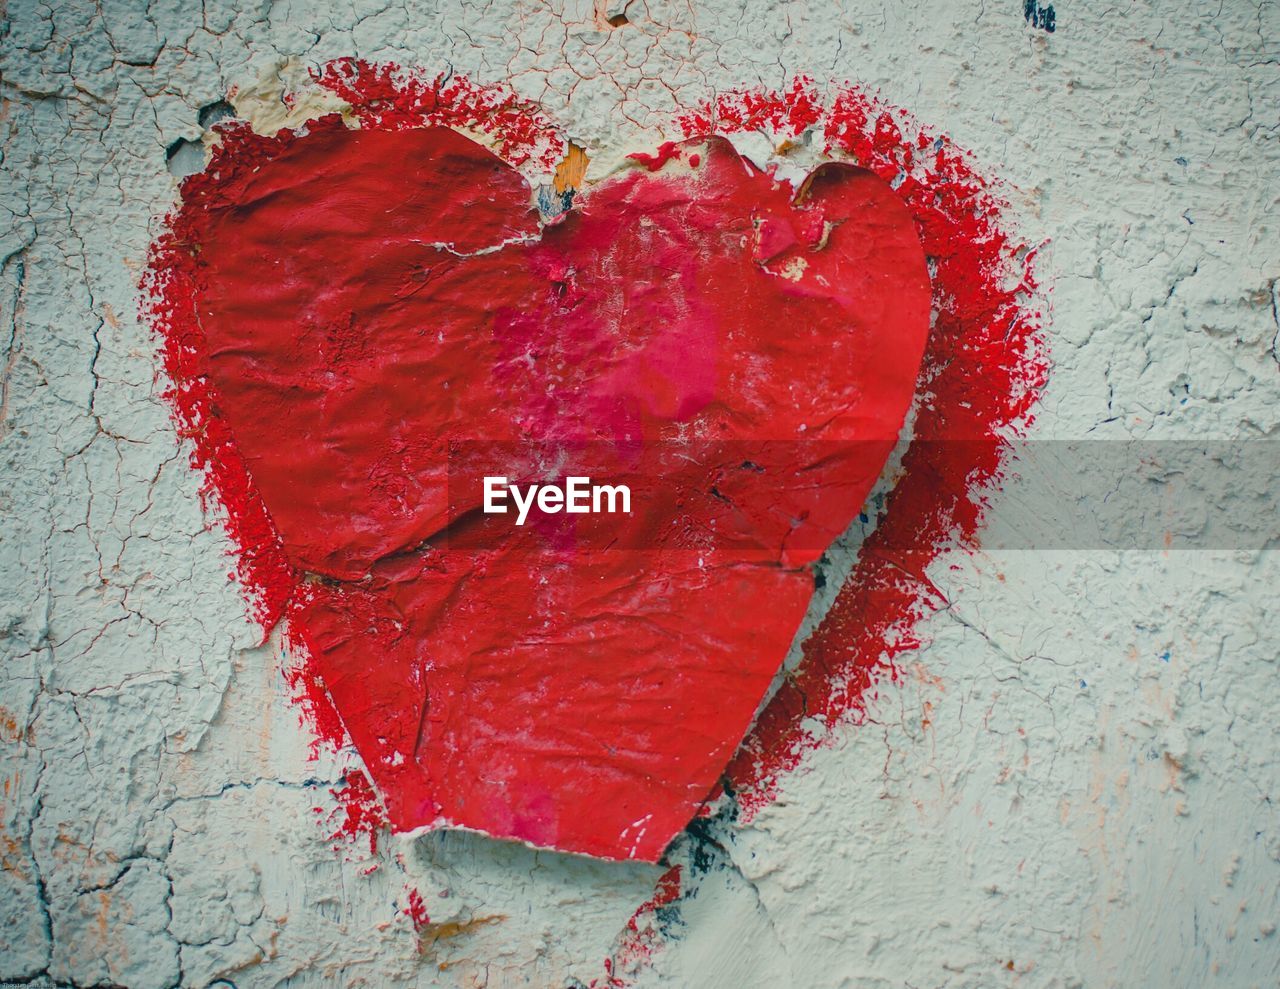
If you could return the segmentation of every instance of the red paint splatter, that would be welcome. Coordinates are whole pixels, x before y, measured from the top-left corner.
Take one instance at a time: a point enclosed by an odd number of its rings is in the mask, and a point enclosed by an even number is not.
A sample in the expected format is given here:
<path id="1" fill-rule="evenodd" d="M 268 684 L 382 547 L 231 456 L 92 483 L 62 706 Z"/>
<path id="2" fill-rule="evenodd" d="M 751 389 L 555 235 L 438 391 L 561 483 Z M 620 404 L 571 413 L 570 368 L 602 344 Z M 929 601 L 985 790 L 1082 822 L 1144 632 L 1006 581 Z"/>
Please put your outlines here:
<path id="1" fill-rule="evenodd" d="M 496 151 L 505 161 L 518 166 L 533 161 L 551 168 L 567 149 L 556 125 L 533 104 L 518 97 L 511 89 L 501 85 L 476 83 L 464 76 L 444 72 L 430 79 L 392 63 L 374 65 L 352 58 L 333 60 L 312 74 L 317 82 L 349 103 L 364 129 L 399 130 L 435 125 L 461 128 L 486 135 L 496 144 Z"/>
<path id="2" fill-rule="evenodd" d="M 618 950 L 614 953 L 614 959 L 617 964 L 625 966 L 642 959 L 650 958 L 658 944 L 659 932 L 653 922 L 659 909 L 675 902 L 681 894 L 682 866 L 676 865 L 668 869 L 658 880 L 653 896 L 639 907 L 629 920 L 624 930 Z"/>
<path id="3" fill-rule="evenodd" d="M 661 950 L 665 943 L 658 917 L 661 908 L 670 906 L 678 900 L 682 891 L 682 866 L 676 865 L 665 871 L 656 884 L 654 894 L 636 909 L 619 936 L 617 945 L 611 955 L 604 960 L 605 976 L 603 980 L 592 980 L 589 989 L 622 989 L 630 984 L 624 973 L 633 973 L 651 961 L 656 953 Z"/>
<path id="4" fill-rule="evenodd" d="M 628 159 L 637 161 L 651 172 L 655 172 L 662 168 L 668 161 L 677 160 L 682 156 L 683 149 L 678 142 L 670 141 L 661 144 L 654 155 L 640 152 L 629 154 Z M 695 153 L 690 159 L 691 163 L 696 165 L 699 158 Z"/>
<path id="5" fill-rule="evenodd" d="M 348 741 L 347 734 L 330 695 L 313 663 L 297 629 L 291 627 L 285 637 L 286 647 L 293 663 L 285 665 L 282 672 L 304 724 L 309 725 L 313 733 L 309 755 L 313 759 L 317 757 L 321 746 L 326 746 L 333 751 L 339 751 Z"/>
<path id="6" fill-rule="evenodd" d="M 379 835 L 388 827 L 388 820 L 382 803 L 365 774 L 357 769 L 348 769 L 344 775 L 342 785 L 329 791 L 339 805 L 328 819 L 334 829 L 329 836 L 329 840 L 342 844 L 351 845 L 362 837 L 367 839 L 370 856 L 377 853 Z"/>
<path id="7" fill-rule="evenodd" d="M 194 259 L 187 247 L 185 225 L 179 213 L 170 218 L 170 229 L 154 246 L 143 288 L 150 294 L 149 314 L 155 326 L 164 327 L 160 361 L 168 381 L 163 393 L 169 403 L 180 437 L 192 441 L 192 465 L 203 474 L 205 498 L 215 491 L 223 513 L 223 523 L 237 548 L 236 577 L 249 592 L 254 617 L 266 632 L 280 617 L 297 579 L 284 554 L 280 540 L 225 423 L 217 415 L 204 370 L 203 340 L 195 314 Z"/>
<path id="8" fill-rule="evenodd" d="M 678 115 L 677 120 L 686 137 L 716 133 L 723 134 L 766 130 L 784 138 L 796 137 L 822 120 L 825 110 L 821 99 L 807 78 L 797 77 L 788 88 L 779 91 L 761 90 L 743 90 L 726 92 L 702 104 L 692 111 Z"/>
<path id="9" fill-rule="evenodd" d="M 431 922 L 421 894 L 416 888 L 408 888 L 408 905 L 402 910 L 403 914 L 409 918 L 415 931 L 419 932 Z"/>

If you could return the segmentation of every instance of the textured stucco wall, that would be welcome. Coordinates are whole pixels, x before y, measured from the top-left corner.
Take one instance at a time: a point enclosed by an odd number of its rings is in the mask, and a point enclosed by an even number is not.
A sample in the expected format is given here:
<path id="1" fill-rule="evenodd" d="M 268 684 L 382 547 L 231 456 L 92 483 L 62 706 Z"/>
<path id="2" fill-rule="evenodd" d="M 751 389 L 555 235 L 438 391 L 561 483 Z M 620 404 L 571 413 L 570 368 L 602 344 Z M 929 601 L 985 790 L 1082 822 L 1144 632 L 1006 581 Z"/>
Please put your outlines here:
<path id="1" fill-rule="evenodd" d="M 620 0 L 630 24 L 603 28 L 590 3 L 161 3 L 10 0 L 4 15 L 0 446 L 0 623 L 3 784 L 0 825 L 0 977 L 83 985 L 321 985 L 562 986 L 606 980 L 604 961 L 663 869 L 598 863 L 457 834 L 366 844 L 330 841 L 331 788 L 351 754 L 317 754 L 289 699 L 277 638 L 263 645 L 229 572 L 228 546 L 160 399 L 153 343 L 136 313 L 139 270 L 191 152 L 165 157 L 178 140 L 199 140 L 198 110 L 265 80 L 256 115 L 271 114 L 271 79 L 338 56 L 388 59 L 510 83 L 556 116 L 572 137 L 606 157 L 653 146 L 671 110 L 732 86 L 785 84 L 794 74 L 862 82 L 951 137 L 1005 183 L 1023 236 L 1044 248 L 1053 365 L 1037 437 L 1268 438 L 1280 427 L 1280 325 L 1277 321 L 1280 5 L 1059 2 L 1052 34 L 1028 22 L 1021 2 L 842 3 Z M 717 857 L 634 974 L 640 986 L 1271 987 L 1280 977 L 1280 829 L 1275 718 L 1280 676 L 1280 565 L 1274 552 L 1083 549 L 948 554 L 933 575 L 949 604 L 922 624 L 927 643 L 876 696 L 865 724 L 848 728 L 786 780 L 780 800 L 712 846 Z M 421 891 L 435 928 L 424 940 L 404 913 L 409 888 Z"/>

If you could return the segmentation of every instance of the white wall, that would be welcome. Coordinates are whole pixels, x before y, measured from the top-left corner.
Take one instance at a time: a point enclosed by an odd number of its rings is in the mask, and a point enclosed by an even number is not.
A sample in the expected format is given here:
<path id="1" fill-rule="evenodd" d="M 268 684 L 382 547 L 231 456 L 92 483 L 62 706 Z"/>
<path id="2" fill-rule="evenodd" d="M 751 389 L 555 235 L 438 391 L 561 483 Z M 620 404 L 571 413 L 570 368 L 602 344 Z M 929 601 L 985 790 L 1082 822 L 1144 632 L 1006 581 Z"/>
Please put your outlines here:
<path id="1" fill-rule="evenodd" d="M 198 139 L 197 109 L 272 74 L 287 55 L 311 64 L 344 54 L 459 70 L 538 98 L 582 144 L 616 153 L 653 147 L 671 110 L 721 88 L 786 82 L 794 73 L 862 82 L 969 149 L 1007 188 L 1027 241 L 1045 240 L 1053 368 L 1036 435 L 1274 438 L 1280 419 L 1277 325 L 1280 6 L 1275 3 L 1057 3 L 1055 33 L 1029 27 L 1016 0 L 845 3 L 632 0 L 627 28 L 600 32 L 589 3 L 283 3 L 207 0 L 202 4 L 9 0 L 4 77 L 3 273 L 0 579 L 1 719 L 0 976 L 152 988 L 225 979 L 238 986 L 558 986 L 594 979 L 661 869 L 607 865 L 456 835 L 333 849 L 324 821 L 346 753 L 307 759 L 310 740 L 281 678 L 279 642 L 262 645 L 228 572 L 228 548 L 160 401 L 153 345 L 137 317 L 135 286 L 150 238 L 177 195 L 164 152 L 177 138 Z M 1280 820 L 1277 810 L 1278 564 L 1275 553 L 1084 550 L 951 554 L 934 568 L 950 604 L 922 626 L 930 641 L 873 703 L 868 724 L 846 729 L 785 782 L 781 800 L 746 826 L 722 829 L 723 845 L 636 977 L 643 986 L 1249 987 L 1280 980 Z M 422 945 L 402 911 L 409 886 L 421 890 L 442 936 Z"/>

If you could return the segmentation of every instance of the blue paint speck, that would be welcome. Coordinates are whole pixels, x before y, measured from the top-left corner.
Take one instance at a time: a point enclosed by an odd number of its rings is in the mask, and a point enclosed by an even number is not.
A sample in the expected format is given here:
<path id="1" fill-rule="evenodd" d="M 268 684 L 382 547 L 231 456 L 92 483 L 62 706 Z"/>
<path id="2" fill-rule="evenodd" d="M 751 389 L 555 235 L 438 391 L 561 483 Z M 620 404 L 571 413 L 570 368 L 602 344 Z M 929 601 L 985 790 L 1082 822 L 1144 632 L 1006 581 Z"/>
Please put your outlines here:
<path id="1" fill-rule="evenodd" d="M 1049 33 L 1053 33 L 1056 28 L 1056 14 L 1052 3 L 1042 8 L 1036 0 L 1024 0 L 1024 17 L 1028 24 L 1034 27 L 1040 28 Z"/>

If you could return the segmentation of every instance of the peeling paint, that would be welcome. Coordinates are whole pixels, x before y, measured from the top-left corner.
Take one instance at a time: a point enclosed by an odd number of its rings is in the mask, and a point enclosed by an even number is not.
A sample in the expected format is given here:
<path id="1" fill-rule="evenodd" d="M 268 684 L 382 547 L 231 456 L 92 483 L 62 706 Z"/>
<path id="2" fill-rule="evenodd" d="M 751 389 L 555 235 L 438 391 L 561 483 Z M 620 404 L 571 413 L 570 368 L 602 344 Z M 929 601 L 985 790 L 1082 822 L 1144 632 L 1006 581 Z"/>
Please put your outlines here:
<path id="1" fill-rule="evenodd" d="M 0 978 L 68 985 L 189 986 L 589 986 L 668 866 L 682 864 L 680 895 L 637 925 L 659 934 L 651 958 L 607 976 L 647 986 L 1148 987 L 1276 984 L 1280 836 L 1275 825 L 1276 553 L 1249 551 L 992 550 L 944 550 L 923 572 L 944 604 L 923 609 L 904 676 L 879 678 L 840 725 L 802 721 L 817 737 L 746 822 L 724 795 L 669 849 L 667 864 L 600 863 L 465 834 L 392 835 L 332 845 L 326 825 L 348 770 L 362 768 L 335 715 L 322 733 L 299 727 L 279 630 L 266 640 L 246 609 L 219 503 L 201 505 L 189 438 L 176 435 L 135 288 L 161 217 L 180 199 L 167 150 L 215 143 L 231 119 L 208 110 L 296 57 L 308 71 L 342 56 L 429 66 L 431 77 L 503 81 L 506 95 L 552 114 L 554 136 L 521 166 L 532 186 L 548 183 L 570 137 L 590 157 L 586 185 L 640 166 L 625 155 L 684 138 L 673 118 L 742 85 L 787 90 L 796 74 L 814 76 L 819 115 L 848 81 L 913 115 L 993 183 L 1011 241 L 1034 247 L 1053 362 L 1028 440 L 1267 438 L 1280 430 L 1274 218 L 1275 5 L 1231 2 L 1203 8 L 1056 2 L 1054 34 L 1028 22 L 1024 5 L 942 1 L 894 6 L 656 2 L 400 5 L 134 5 L 72 1 L 6 5 L 0 236 L 0 581 L 0 701 L 16 728 L 2 731 Z M 801 640 L 822 621 L 880 516 L 902 459 L 896 454 L 858 522 L 820 559 Z M 819 124 L 796 135 L 770 121 L 729 136 L 738 152 L 795 184 L 827 154 Z M 503 915 L 422 955 L 404 891 L 413 888 L 436 924 Z M 1257 478 L 1228 462 L 1214 507 L 1226 509 Z M 993 507 L 1022 497 L 1016 468 L 987 493 Z M 806 660 L 797 641 L 785 666 Z"/>

